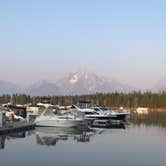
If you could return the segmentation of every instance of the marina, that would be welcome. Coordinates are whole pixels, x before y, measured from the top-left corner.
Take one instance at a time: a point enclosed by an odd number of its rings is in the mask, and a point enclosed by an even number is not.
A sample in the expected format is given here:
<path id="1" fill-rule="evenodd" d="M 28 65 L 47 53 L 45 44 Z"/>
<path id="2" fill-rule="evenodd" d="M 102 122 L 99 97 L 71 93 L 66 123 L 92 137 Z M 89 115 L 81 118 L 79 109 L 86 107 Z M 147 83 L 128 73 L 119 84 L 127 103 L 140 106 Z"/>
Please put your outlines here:
<path id="1" fill-rule="evenodd" d="M 81 111 L 76 107 L 71 106 L 68 110 L 60 110 L 58 105 L 55 106 L 50 104 L 39 103 L 38 106 L 41 106 L 41 109 L 36 112 L 35 108 L 35 113 L 31 111 L 30 106 L 25 113 L 25 109 L 21 109 L 27 107 L 19 106 L 5 105 L 5 107 L 1 108 L 0 115 L 0 134 L 6 134 L 10 133 L 19 132 L 23 130 L 27 130 L 34 129 L 36 125 L 37 126 L 44 127 L 77 127 L 82 125 L 87 127 L 89 124 L 89 127 L 109 127 L 112 125 L 110 117 L 110 114 L 108 114 L 108 111 L 104 111 L 100 110 L 96 111 L 95 109 L 101 107 L 88 108 L 90 113 L 89 115 L 89 112 L 87 117 L 87 111 L 82 111 L 83 109 Z M 19 111 L 15 111 L 17 110 L 17 107 Z M 11 109 L 14 108 L 14 110 Z"/>
<path id="2" fill-rule="evenodd" d="M 148 166 L 146 165 L 156 166 L 159 160 L 165 163 L 166 161 L 164 155 L 166 147 L 165 146 L 166 124 L 164 119 L 165 115 L 164 113 L 156 113 L 152 111 L 148 114 L 141 114 L 127 111 L 121 112 L 124 110 L 113 111 L 113 115 L 109 109 L 104 109 L 100 106 L 95 106 L 87 108 L 81 108 L 73 107 L 73 105 L 65 107 L 64 106 L 54 105 L 47 103 L 40 103 L 37 105 L 32 107 L 28 106 L 24 114 L 27 118 L 23 118 L 22 113 L 23 109 L 16 109 L 18 107 L 24 107 L 22 106 L 10 107 L 14 109 L 1 108 L 0 115 L 1 122 L 0 133 L 0 164 L 5 165 L 21 166 L 22 165 L 28 166 L 29 165 L 50 165 L 57 162 L 60 166 L 71 165 L 88 165 L 86 166 L 94 165 L 99 166 L 104 163 L 104 165 L 118 165 L 121 166 L 136 165 Z M 143 158 L 146 155 L 155 156 L 155 160 L 148 158 L 144 158 L 141 162 L 138 156 Z M 125 115 L 124 119 L 112 118 L 117 115 Z M 17 153 L 24 157 L 20 163 Z M 5 155 L 11 155 L 10 160 L 5 160 Z M 162 125 L 161 125 L 154 122 L 162 121 Z M 40 158 L 40 161 L 35 159 Z M 164 166 L 164 163 L 159 165 Z"/>
<path id="3" fill-rule="evenodd" d="M 156 113 L 152 111 L 148 114 L 143 114 L 120 110 L 111 112 L 111 110 L 103 108 L 103 106 L 91 106 L 86 108 L 69 106 L 66 107 L 47 103 L 39 103 L 35 106 L 20 106 L 5 107 L 1 108 L 0 115 L 1 123 L 0 132 L 0 165 L 26 166 L 31 165 L 51 165 L 57 162 L 60 166 L 71 165 L 88 165 L 86 166 L 94 165 L 99 166 L 103 164 L 106 165 L 117 165 L 121 166 L 136 165 L 148 166 L 146 165 L 156 166 L 158 160 L 162 161 L 161 166 L 163 166 L 166 161 L 164 155 L 166 147 L 165 146 L 166 124 L 164 119 L 165 115 L 164 113 Z M 121 114 L 125 115 L 125 118 L 119 119 L 114 117 Z M 19 157 L 16 155 L 20 153 L 23 158 L 20 163 Z M 5 160 L 5 156 L 10 155 L 10 160 Z M 27 108 L 25 113 L 24 110 L 16 107 Z M 146 155 L 154 157 L 145 158 Z M 162 121 L 161 125 L 156 122 Z M 140 161 L 140 157 L 144 158 L 144 159 Z M 22 117 L 26 114 L 26 118 Z M 41 158 L 38 161 L 37 158 Z"/>
<path id="4" fill-rule="evenodd" d="M 52 0 L 45 1 L 35 0 L 5 0 L 0 2 L 0 16 L 1 20 L 0 33 L 0 109 L 0 166 L 166 166 L 166 50 L 165 44 L 166 38 L 166 0 L 127 1 L 95 0 L 90 1 L 86 0 L 64 0 L 60 1 Z"/>

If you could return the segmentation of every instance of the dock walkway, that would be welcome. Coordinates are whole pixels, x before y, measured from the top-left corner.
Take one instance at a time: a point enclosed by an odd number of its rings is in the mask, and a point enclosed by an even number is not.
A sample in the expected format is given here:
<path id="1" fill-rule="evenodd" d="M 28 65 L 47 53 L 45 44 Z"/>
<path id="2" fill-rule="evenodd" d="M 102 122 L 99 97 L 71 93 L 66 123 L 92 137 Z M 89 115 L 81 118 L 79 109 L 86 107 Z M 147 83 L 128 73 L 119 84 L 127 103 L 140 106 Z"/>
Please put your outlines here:
<path id="1" fill-rule="evenodd" d="M 0 128 L 0 135 L 7 134 L 15 132 L 20 132 L 20 131 L 33 129 L 35 128 L 35 124 L 33 123 L 27 123 L 27 121 L 19 121 L 21 122 L 17 122 L 7 123 L 5 126 L 1 127 Z"/>

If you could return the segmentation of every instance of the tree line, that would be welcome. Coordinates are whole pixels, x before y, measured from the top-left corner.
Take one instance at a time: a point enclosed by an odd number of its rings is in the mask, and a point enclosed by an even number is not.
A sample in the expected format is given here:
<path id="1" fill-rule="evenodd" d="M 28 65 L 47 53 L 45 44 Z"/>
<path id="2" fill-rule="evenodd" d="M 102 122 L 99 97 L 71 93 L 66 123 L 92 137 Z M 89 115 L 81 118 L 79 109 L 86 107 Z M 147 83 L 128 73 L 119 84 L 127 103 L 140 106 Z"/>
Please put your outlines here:
<path id="1" fill-rule="evenodd" d="M 157 93 L 147 92 L 142 93 L 142 92 L 121 93 L 116 92 L 114 93 L 100 93 L 84 95 L 66 96 L 38 96 L 32 96 L 24 94 L 15 94 L 11 95 L 5 94 L 0 96 L 0 104 L 2 104 L 10 102 L 13 104 L 24 104 L 31 103 L 34 105 L 39 102 L 48 102 L 55 105 L 64 105 L 64 106 L 78 103 L 81 100 L 85 101 L 89 101 L 94 105 L 103 105 L 109 107 L 119 107 L 121 106 L 127 108 L 145 107 L 154 108 L 166 108 L 166 92 Z"/>

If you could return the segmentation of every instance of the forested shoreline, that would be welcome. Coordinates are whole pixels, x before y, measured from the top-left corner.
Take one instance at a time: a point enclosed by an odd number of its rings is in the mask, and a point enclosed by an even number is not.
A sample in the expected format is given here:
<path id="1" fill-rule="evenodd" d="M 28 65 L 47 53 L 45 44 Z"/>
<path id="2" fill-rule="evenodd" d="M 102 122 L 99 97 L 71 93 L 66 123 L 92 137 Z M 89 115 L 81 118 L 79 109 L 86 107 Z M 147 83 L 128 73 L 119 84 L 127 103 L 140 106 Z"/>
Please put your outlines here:
<path id="1" fill-rule="evenodd" d="M 166 108 L 166 92 L 156 93 L 148 92 L 140 93 L 142 92 L 122 93 L 115 92 L 117 93 L 100 93 L 84 95 L 64 96 L 32 96 L 24 94 L 15 94 L 11 95 L 5 94 L 0 96 L 0 104 L 2 104 L 10 102 L 13 104 L 24 104 L 31 103 L 35 105 L 36 103 L 41 102 L 49 102 L 52 104 L 65 105 L 63 106 L 68 105 L 75 104 L 81 100 L 86 101 L 90 101 L 92 104 L 97 105 L 104 105 L 108 107 L 116 107 L 135 108 L 139 107 L 160 108 Z"/>

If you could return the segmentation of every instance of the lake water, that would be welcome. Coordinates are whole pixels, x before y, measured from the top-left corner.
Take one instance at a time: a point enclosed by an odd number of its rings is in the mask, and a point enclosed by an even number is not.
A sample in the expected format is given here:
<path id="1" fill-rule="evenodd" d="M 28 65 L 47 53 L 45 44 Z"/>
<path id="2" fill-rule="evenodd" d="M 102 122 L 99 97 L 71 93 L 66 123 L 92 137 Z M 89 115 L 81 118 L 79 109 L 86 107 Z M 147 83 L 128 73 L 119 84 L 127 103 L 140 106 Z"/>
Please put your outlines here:
<path id="1" fill-rule="evenodd" d="M 20 166 L 18 165 L 25 166 L 37 165 L 44 166 L 70 166 L 68 165 L 75 166 L 93 166 L 91 165 L 98 166 L 104 165 L 115 166 L 158 166 L 156 165 L 165 166 L 166 164 L 166 128 L 153 125 L 149 125 L 141 124 L 137 125 L 130 122 L 129 124 L 121 125 L 109 129 L 95 128 L 92 130 L 70 129 L 48 128 L 36 128 L 35 130 L 26 132 L 18 133 L 13 134 L 9 136 L 1 136 L 0 139 L 1 144 L 0 155 L 0 166 Z"/>

